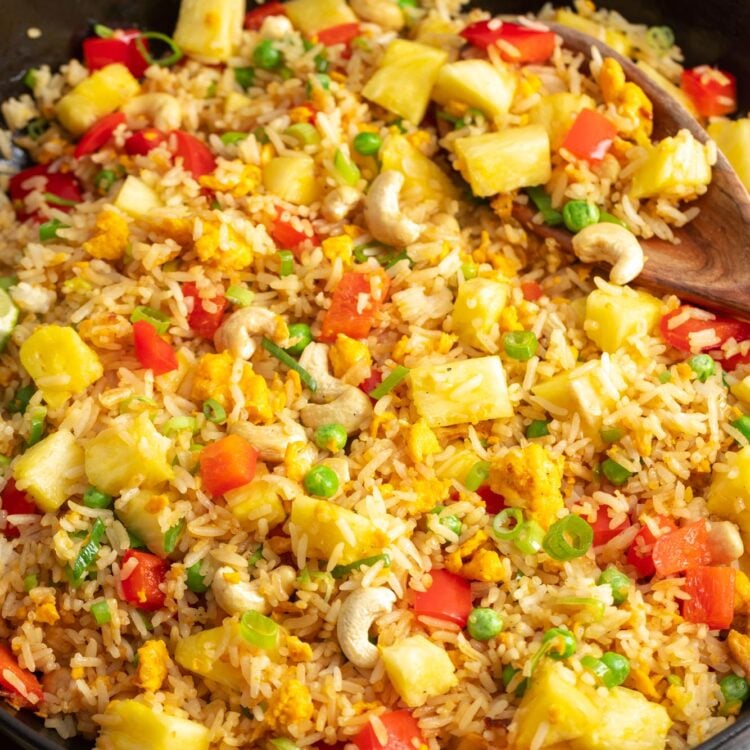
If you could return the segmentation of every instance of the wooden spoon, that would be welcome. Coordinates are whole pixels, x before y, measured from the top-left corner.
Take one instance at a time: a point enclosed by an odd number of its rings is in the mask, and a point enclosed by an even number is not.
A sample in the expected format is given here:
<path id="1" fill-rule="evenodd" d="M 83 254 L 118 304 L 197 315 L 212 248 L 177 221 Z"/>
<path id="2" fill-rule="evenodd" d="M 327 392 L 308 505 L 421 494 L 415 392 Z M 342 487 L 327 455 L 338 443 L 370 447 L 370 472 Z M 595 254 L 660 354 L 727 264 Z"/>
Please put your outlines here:
<path id="1" fill-rule="evenodd" d="M 684 227 L 674 231 L 679 244 L 654 238 L 640 239 L 646 258 L 645 268 L 636 281 L 641 284 L 711 308 L 750 318 L 750 195 L 723 154 L 719 152 L 708 191 L 692 204 L 701 208 L 698 216 Z M 590 59 L 592 45 L 597 47 L 604 57 L 613 57 L 621 64 L 628 79 L 641 87 L 654 105 L 654 135 L 659 139 L 687 128 L 702 144 L 709 139 L 708 134 L 687 110 L 632 62 L 616 52 L 605 43 L 585 34 L 558 24 L 548 23 L 549 28 L 561 36 L 565 47 Z M 553 237 L 565 251 L 572 252 L 572 235 L 566 229 L 533 223 L 532 218 L 536 213 L 533 208 L 516 204 L 513 215 L 530 230 L 542 238 Z"/>

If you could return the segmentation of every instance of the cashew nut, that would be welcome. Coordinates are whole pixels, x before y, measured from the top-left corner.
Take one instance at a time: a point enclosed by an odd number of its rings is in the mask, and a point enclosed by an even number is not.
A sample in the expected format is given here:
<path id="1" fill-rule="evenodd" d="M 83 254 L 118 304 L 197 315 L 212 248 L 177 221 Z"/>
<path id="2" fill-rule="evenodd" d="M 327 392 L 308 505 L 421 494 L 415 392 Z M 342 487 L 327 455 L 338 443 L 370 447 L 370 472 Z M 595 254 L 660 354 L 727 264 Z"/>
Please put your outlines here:
<path id="1" fill-rule="evenodd" d="M 269 16 L 264 19 L 260 29 L 260 33 L 262 37 L 276 40 L 280 40 L 292 33 L 294 29 L 290 20 L 285 15 L 279 14 Z"/>
<path id="2" fill-rule="evenodd" d="M 643 269 L 645 260 L 642 248 L 636 237 L 625 228 L 613 223 L 600 223 L 586 227 L 573 236 L 572 246 L 576 256 L 584 262 L 594 262 L 603 261 L 612 264 L 610 275 L 610 282 L 617 285 L 627 284 L 637 277 Z"/>
<path id="3" fill-rule="evenodd" d="M 337 623 L 337 637 L 341 648 L 347 658 L 356 666 L 362 668 L 373 668 L 378 661 L 378 650 L 369 640 L 369 630 L 376 618 L 391 611 L 396 600 L 396 596 L 390 589 L 379 587 L 357 590 L 350 594 L 341 606 Z"/>
<path id="4" fill-rule="evenodd" d="M 321 210 L 325 219 L 330 222 L 335 222 L 343 220 L 357 204 L 360 200 L 361 196 L 360 192 L 350 186 L 343 185 L 337 188 L 328 193 L 323 201 Z"/>
<path id="5" fill-rule="evenodd" d="M 308 404 L 301 409 L 300 416 L 304 425 L 313 429 L 327 424 L 338 423 L 342 425 L 348 434 L 357 433 L 372 415 L 372 407 L 369 397 L 357 387 L 343 384 L 343 390 L 339 396 L 327 404 Z"/>
<path id="6" fill-rule="evenodd" d="M 423 227 L 410 219 L 400 210 L 399 195 L 404 183 L 404 176 L 401 172 L 394 170 L 385 170 L 378 175 L 372 183 L 365 200 L 365 219 L 370 232 L 374 238 L 385 244 L 400 247 L 411 244 L 418 239 L 422 231 Z"/>
<path id="7" fill-rule="evenodd" d="M 744 546 L 742 538 L 736 525 L 729 521 L 715 521 L 708 524 L 708 543 L 712 565 L 725 565 L 740 559 L 744 553 Z"/>
<path id="8" fill-rule="evenodd" d="M 288 338 L 289 334 L 286 324 L 281 316 L 265 308 L 250 306 L 236 311 L 225 320 L 216 332 L 213 340 L 218 351 L 228 349 L 235 358 L 249 359 L 253 355 L 257 347 L 257 339 L 262 336 L 267 336 L 275 342 L 280 344 Z"/>
<path id="9" fill-rule="evenodd" d="M 236 581 L 238 574 L 231 566 L 221 566 L 216 571 L 211 586 L 212 592 L 219 607 L 229 614 L 242 614 L 250 609 L 264 614 L 270 611 L 270 606 L 265 597 L 259 593 L 260 581 Z M 273 571 L 277 587 L 276 594 L 280 594 L 288 598 L 292 590 L 296 576 L 294 569 L 289 566 L 281 566 Z"/>
<path id="10" fill-rule="evenodd" d="M 379 25 L 384 29 L 393 30 L 397 31 L 403 28 L 405 21 L 404 13 L 398 5 L 390 0 L 351 0 L 350 5 L 353 11 L 363 19 Z"/>
<path id="11" fill-rule="evenodd" d="M 304 348 L 298 362 L 315 380 L 317 387 L 311 398 L 318 403 L 324 403 L 340 395 L 346 386 L 344 383 L 330 374 L 328 360 L 328 345 L 314 342 Z"/>
<path id="12" fill-rule="evenodd" d="M 230 431 L 241 436 L 251 443 L 258 452 L 262 460 L 275 463 L 284 461 L 288 445 L 295 442 L 307 443 L 307 437 L 304 429 L 296 423 L 286 424 L 279 423 L 265 426 L 261 426 L 246 422 L 239 422 L 232 425 Z"/>
<path id="13" fill-rule="evenodd" d="M 150 124 L 161 130 L 168 131 L 179 129 L 182 119 L 182 106 L 177 98 L 167 93 L 154 92 L 140 95 L 133 98 L 123 106 L 122 110 L 133 126 L 138 127 Z"/>

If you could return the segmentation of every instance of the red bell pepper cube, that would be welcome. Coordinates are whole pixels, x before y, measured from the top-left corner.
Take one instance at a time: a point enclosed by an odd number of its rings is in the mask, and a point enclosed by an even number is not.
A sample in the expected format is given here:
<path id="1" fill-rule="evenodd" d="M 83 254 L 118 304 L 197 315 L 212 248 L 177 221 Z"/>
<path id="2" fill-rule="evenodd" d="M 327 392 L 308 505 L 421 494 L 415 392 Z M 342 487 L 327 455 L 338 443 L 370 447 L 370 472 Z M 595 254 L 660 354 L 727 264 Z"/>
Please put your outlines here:
<path id="1" fill-rule="evenodd" d="M 578 158 L 590 161 L 601 161 L 606 155 L 617 133 L 616 127 L 603 115 L 593 110 L 585 109 L 580 112 L 563 141 L 562 147 Z"/>
<path id="2" fill-rule="evenodd" d="M 123 557 L 123 569 L 133 559 L 137 560 L 137 565 L 127 577 L 120 579 L 124 600 L 139 609 L 147 611 L 154 611 L 163 607 L 166 596 L 159 586 L 164 582 L 168 568 L 167 561 L 153 554 L 137 550 L 129 549 Z"/>
<path id="3" fill-rule="evenodd" d="M 506 507 L 507 507 L 503 496 L 491 490 L 488 485 L 482 485 L 477 491 L 477 493 L 483 501 L 485 505 L 486 512 L 491 515 L 494 515 L 500 512 Z"/>
<path id="4" fill-rule="evenodd" d="M 705 518 L 701 520 L 659 537 L 654 544 L 652 558 L 654 562 L 656 574 L 660 576 L 669 576 L 692 567 L 707 565 L 712 561 L 708 541 L 708 533 Z"/>
<path id="5" fill-rule="evenodd" d="M 682 602 L 682 616 L 689 622 L 707 624 L 710 629 L 724 629 L 730 627 L 734 616 L 734 602 L 736 569 L 729 567 L 696 566 L 687 570 L 683 589 L 691 598 Z"/>
<path id="6" fill-rule="evenodd" d="M 627 562 L 636 569 L 638 579 L 653 576 L 656 570 L 653 555 L 654 546 L 657 538 L 652 532 L 649 526 L 644 524 L 634 539 L 627 553 Z M 676 524 L 672 518 L 664 516 L 658 516 L 657 521 L 662 534 L 677 530 Z"/>
<path id="7" fill-rule="evenodd" d="M 321 243 L 320 238 L 316 235 L 309 236 L 305 233 L 297 229 L 290 223 L 281 219 L 281 210 L 279 209 L 275 220 L 269 229 L 269 233 L 276 243 L 281 249 L 287 249 L 292 251 L 298 259 L 301 253 L 301 246 L 307 241 L 311 242 L 313 246 L 319 246 Z"/>
<path id="8" fill-rule="evenodd" d="M 591 524 L 594 533 L 593 542 L 593 546 L 599 546 L 607 543 L 616 536 L 630 526 L 630 522 L 626 519 L 622 523 L 611 529 L 611 515 L 607 506 L 600 506 L 597 511 L 596 519 Z"/>
<path id="9" fill-rule="evenodd" d="M 281 2 L 267 2 L 248 11 L 245 16 L 244 23 L 244 28 L 249 30 L 258 31 L 267 17 L 281 15 L 286 15 L 285 8 Z"/>
<path id="10" fill-rule="evenodd" d="M 337 25 L 322 30 L 317 33 L 318 42 L 328 47 L 339 44 L 343 44 L 347 45 L 360 34 L 360 26 L 357 22 Z"/>
<path id="11" fill-rule="evenodd" d="M 130 136 L 125 141 L 124 146 L 126 153 L 132 156 L 139 155 L 146 155 L 152 150 L 162 143 L 167 139 L 167 135 L 159 129 L 152 127 L 147 127 Z"/>
<path id="12" fill-rule="evenodd" d="M 686 306 L 682 306 L 662 317 L 659 325 L 662 338 L 671 346 L 684 352 L 697 351 L 705 351 L 719 348 L 727 341 L 732 338 L 739 342 L 750 339 L 750 323 L 727 317 L 715 316 L 697 308 Z M 691 347 L 691 334 L 704 332 L 712 331 L 715 335 L 710 343 L 702 347 Z M 671 321 L 679 316 L 681 320 L 687 311 L 692 314 L 675 326 Z"/>
<path id="13" fill-rule="evenodd" d="M 251 482 L 255 475 L 258 452 L 245 440 L 237 435 L 229 435 L 205 447 L 200 454 L 200 467 L 203 486 L 206 493 L 214 498 Z"/>
<path id="14" fill-rule="evenodd" d="M 20 708 L 35 708 L 41 705 L 44 699 L 42 687 L 36 677 L 29 670 L 21 668 L 16 658 L 6 644 L 0 644 L 0 690 L 7 696 L 11 704 Z M 6 672 L 13 677 L 13 682 L 6 677 Z M 16 681 L 20 682 L 24 688 L 17 688 Z"/>
<path id="15" fill-rule="evenodd" d="M 6 484 L 0 496 L 2 503 L 2 509 L 7 516 L 14 515 L 26 515 L 30 514 L 39 515 L 40 512 L 38 507 L 27 493 L 17 488 L 14 479 L 10 478 Z M 7 539 L 13 539 L 20 536 L 20 531 L 17 527 L 10 523 L 6 523 L 5 529 L 2 532 Z"/>
<path id="16" fill-rule="evenodd" d="M 384 271 L 379 269 L 365 273 L 351 271 L 344 273 L 333 292 L 331 304 L 323 320 L 320 340 L 326 342 L 334 341 L 339 333 L 358 339 L 367 337 L 373 324 L 375 315 L 385 301 L 390 284 L 390 279 Z M 377 280 L 374 284 L 373 279 Z"/>
<path id="17" fill-rule="evenodd" d="M 25 211 L 24 200 L 33 190 L 27 186 L 27 181 L 34 177 L 44 176 L 46 179 L 41 191 L 50 195 L 53 199 L 48 199 L 48 203 L 57 209 L 66 213 L 72 210 L 71 202 L 77 203 L 82 201 L 82 193 L 77 178 L 71 173 L 50 172 L 48 165 L 36 165 L 36 166 L 23 170 L 12 177 L 9 182 L 9 193 L 19 221 L 24 221 L 30 218 L 40 221 L 42 218 L 39 212 L 29 213 Z M 58 198 L 61 202 L 56 202 L 53 198 Z"/>
<path id="18" fill-rule="evenodd" d="M 196 137 L 181 130 L 177 130 L 173 132 L 175 140 L 175 156 L 182 158 L 183 166 L 185 170 L 190 172 L 197 181 L 202 176 L 213 172 L 216 165 L 214 156 L 208 147 Z"/>
<path id="19" fill-rule="evenodd" d="M 212 338 L 221 324 L 224 316 L 224 312 L 227 305 L 227 300 L 222 294 L 207 298 L 201 297 L 195 283 L 189 282 L 182 285 L 183 296 L 192 300 L 192 309 L 188 315 L 188 321 L 190 328 L 201 336 L 208 339 Z"/>
<path id="20" fill-rule="evenodd" d="M 737 108 L 737 87 L 736 78 L 730 73 L 704 64 L 695 68 L 683 70 L 681 77 L 681 86 L 693 102 L 699 114 L 705 117 L 723 116 L 735 112 Z"/>
<path id="21" fill-rule="evenodd" d="M 359 750 L 413 750 L 426 746 L 417 722 L 408 710 L 400 710 L 382 714 L 378 717 L 387 730 L 388 736 L 385 746 L 379 741 L 371 723 L 366 724 L 355 737 L 353 741 Z"/>
<path id="22" fill-rule="evenodd" d="M 537 301 L 544 293 L 542 287 L 536 282 L 523 282 L 521 285 L 521 290 L 525 300 L 530 301 Z"/>
<path id="23" fill-rule="evenodd" d="M 75 158 L 80 158 L 98 151 L 112 138 L 113 134 L 117 127 L 126 122 L 126 116 L 121 112 L 115 112 L 105 116 L 96 122 L 81 138 L 76 146 L 74 153 Z"/>
<path id="24" fill-rule="evenodd" d="M 142 35 L 138 29 L 114 30 L 114 36 L 106 38 L 93 37 L 83 40 L 83 53 L 85 65 L 89 70 L 93 71 L 114 63 L 124 64 L 135 78 L 141 78 L 149 65 L 135 41 Z M 142 38 L 141 42 L 148 52 L 148 40 Z"/>
<path id="25" fill-rule="evenodd" d="M 153 325 L 146 321 L 141 320 L 133 324 L 134 343 L 136 356 L 142 367 L 152 370 L 156 376 L 177 369 L 178 365 L 176 354 L 170 344 L 160 337 Z"/>
<path id="26" fill-rule="evenodd" d="M 461 32 L 461 36 L 474 46 L 485 49 L 491 45 L 496 46 L 502 58 L 509 62 L 526 63 L 539 63 L 544 62 L 550 58 L 554 52 L 556 40 L 554 32 L 535 29 L 525 26 L 508 22 L 504 22 L 499 19 L 492 19 L 471 24 Z"/>
<path id="27" fill-rule="evenodd" d="M 432 584 L 425 592 L 416 592 L 414 596 L 414 610 L 417 615 L 424 615 L 435 618 L 444 619 L 455 623 L 463 628 L 466 624 L 469 615 L 472 610 L 472 600 L 470 582 L 461 576 L 444 569 L 431 570 Z"/>

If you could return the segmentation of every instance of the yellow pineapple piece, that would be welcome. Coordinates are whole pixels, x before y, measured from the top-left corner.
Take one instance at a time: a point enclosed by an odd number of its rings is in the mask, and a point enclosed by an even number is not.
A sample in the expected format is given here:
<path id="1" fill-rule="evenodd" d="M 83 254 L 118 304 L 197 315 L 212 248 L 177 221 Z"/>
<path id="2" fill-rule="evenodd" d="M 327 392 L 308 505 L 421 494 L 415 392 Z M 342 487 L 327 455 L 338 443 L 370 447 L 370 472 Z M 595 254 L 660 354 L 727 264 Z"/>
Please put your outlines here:
<path id="1" fill-rule="evenodd" d="M 181 0 L 179 16 L 174 34 L 175 43 L 187 54 L 197 59 L 210 63 L 226 62 L 237 49 L 241 41 L 245 11 L 245 2 L 241 0 Z"/>
<path id="2" fill-rule="evenodd" d="M 125 180 L 115 200 L 114 205 L 124 212 L 134 217 L 139 218 L 148 216 L 153 210 L 162 206 L 161 200 L 154 190 L 141 180 L 130 174 Z"/>
<path id="3" fill-rule="evenodd" d="M 315 162 L 309 155 L 305 154 L 275 157 L 263 166 L 263 183 L 267 192 L 285 201 L 301 205 L 308 205 L 314 202 L 319 196 L 319 189 L 315 176 Z"/>
<path id="4" fill-rule="evenodd" d="M 750 119 L 746 117 L 736 120 L 729 120 L 723 119 L 715 120 L 708 125 L 708 132 L 734 168 L 746 188 L 750 191 Z"/>
<path id="5" fill-rule="evenodd" d="M 507 114 L 512 103 L 517 84 L 517 74 L 508 66 L 496 66 L 483 59 L 468 59 L 446 64 L 440 69 L 431 97 L 442 106 L 452 101 L 462 102 L 481 111 L 491 119 Z"/>
<path id="6" fill-rule="evenodd" d="M 595 101 L 586 94 L 575 94 L 568 92 L 558 92 L 543 96 L 540 102 L 532 108 L 529 114 L 530 124 L 541 124 L 548 133 L 552 150 L 559 149 L 578 114 L 584 109 L 595 109 Z"/>
<path id="7" fill-rule="evenodd" d="M 291 0 L 283 5 L 286 14 L 297 29 L 306 34 L 313 34 L 327 28 L 344 24 L 353 23 L 359 20 L 344 0 Z"/>
<path id="8" fill-rule="evenodd" d="M 507 300 L 509 289 L 507 284 L 488 278 L 475 278 L 463 282 L 459 288 L 452 315 L 453 331 L 458 334 L 459 340 L 464 344 L 486 352 L 491 351 L 499 335 L 499 321 Z"/>
<path id="9" fill-rule="evenodd" d="M 707 505 L 709 512 L 736 523 L 739 527 L 744 540 L 746 544 L 750 543 L 750 446 L 746 446 L 738 451 L 727 454 L 725 461 L 729 466 L 729 471 L 724 472 L 714 471 L 711 483 L 707 493 Z"/>
<path id="10" fill-rule="evenodd" d="M 285 521 L 287 514 L 282 501 L 283 497 L 280 489 L 277 485 L 262 478 L 256 478 L 248 484 L 224 493 L 224 497 L 228 508 L 249 530 L 253 531 L 257 530 L 261 521 L 266 523 L 268 529 L 272 529 Z"/>

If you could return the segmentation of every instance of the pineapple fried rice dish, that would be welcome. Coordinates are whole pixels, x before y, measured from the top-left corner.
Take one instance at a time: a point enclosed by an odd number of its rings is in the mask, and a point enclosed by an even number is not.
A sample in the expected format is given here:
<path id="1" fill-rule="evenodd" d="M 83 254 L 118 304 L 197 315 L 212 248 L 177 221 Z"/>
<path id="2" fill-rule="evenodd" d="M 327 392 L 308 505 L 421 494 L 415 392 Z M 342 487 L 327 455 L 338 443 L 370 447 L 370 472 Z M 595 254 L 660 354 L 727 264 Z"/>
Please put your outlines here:
<path id="1" fill-rule="evenodd" d="M 0 178 L 0 336 L 0 687 L 12 707 L 37 714 L 63 737 L 83 735 L 101 750 L 228 750 L 232 748 L 346 750 L 654 750 L 693 747 L 732 723 L 750 692 L 750 581 L 742 569 L 750 519 L 750 325 L 636 288 L 644 260 L 639 238 L 669 238 L 698 212 L 692 201 L 709 189 L 717 143 L 747 180 L 747 119 L 726 119 L 737 108 L 734 77 L 709 66 L 687 70 L 669 27 L 642 27 L 587 3 L 509 22 L 445 1 L 293 0 L 245 8 L 242 0 L 183 0 L 174 36 L 94 25 L 79 61 L 27 71 L 27 93 L 4 103 L 0 151 L 25 150 L 31 166 Z M 706 124 L 713 139 L 702 144 L 686 130 L 655 140 L 651 102 L 612 55 L 574 55 L 544 21 L 584 30 L 635 61 Z M 525 210 L 536 224 L 562 225 L 574 236 L 575 259 L 516 219 Z"/>

